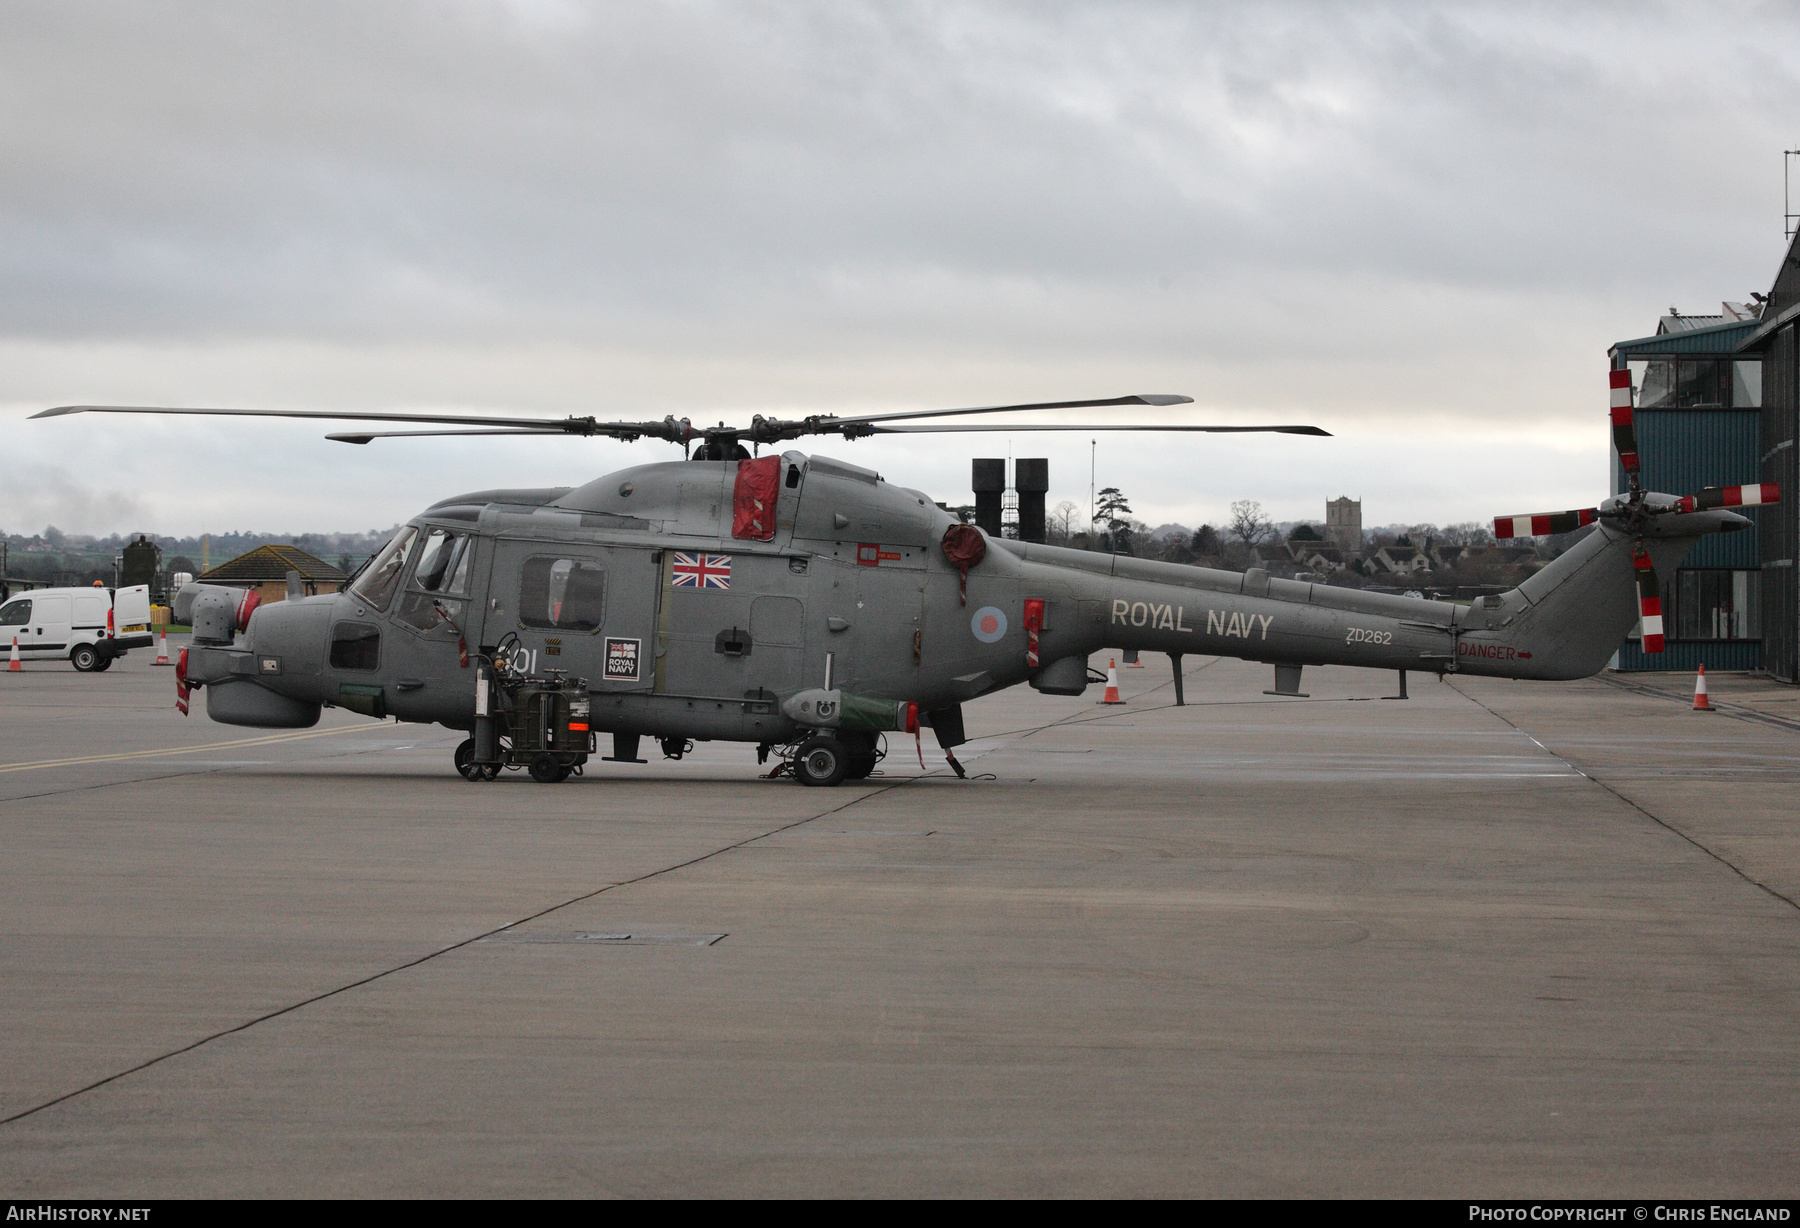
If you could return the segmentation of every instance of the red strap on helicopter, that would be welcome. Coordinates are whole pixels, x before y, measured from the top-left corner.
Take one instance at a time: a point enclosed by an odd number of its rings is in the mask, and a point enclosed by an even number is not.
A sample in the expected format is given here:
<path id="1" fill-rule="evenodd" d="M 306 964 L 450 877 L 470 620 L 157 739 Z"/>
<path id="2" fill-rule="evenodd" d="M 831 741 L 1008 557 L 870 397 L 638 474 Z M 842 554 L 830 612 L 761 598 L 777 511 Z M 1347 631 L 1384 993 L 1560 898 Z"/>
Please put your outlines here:
<path id="1" fill-rule="evenodd" d="M 1026 661 L 1028 668 L 1036 668 L 1040 665 L 1039 646 L 1039 633 L 1043 628 L 1045 603 L 1043 598 L 1029 598 L 1024 601 L 1023 621 L 1027 634 L 1027 648 Z"/>
<path id="2" fill-rule="evenodd" d="M 1664 649 L 1663 624 L 1659 591 L 1653 565 L 1645 548 L 1640 544 L 1633 548 L 1633 563 L 1636 571 L 1642 626 L 1642 651 L 1651 654 L 1661 653 Z"/>
<path id="3" fill-rule="evenodd" d="M 183 647 L 179 653 L 175 674 L 177 694 L 176 707 L 184 716 L 190 714 L 188 701 L 190 690 L 187 684 L 188 648 Z"/>
<path id="4" fill-rule="evenodd" d="M 739 461 L 735 478 L 732 536 L 736 538 L 765 541 L 772 539 L 776 528 L 775 517 L 781 459 L 777 454 L 757 459 Z"/>

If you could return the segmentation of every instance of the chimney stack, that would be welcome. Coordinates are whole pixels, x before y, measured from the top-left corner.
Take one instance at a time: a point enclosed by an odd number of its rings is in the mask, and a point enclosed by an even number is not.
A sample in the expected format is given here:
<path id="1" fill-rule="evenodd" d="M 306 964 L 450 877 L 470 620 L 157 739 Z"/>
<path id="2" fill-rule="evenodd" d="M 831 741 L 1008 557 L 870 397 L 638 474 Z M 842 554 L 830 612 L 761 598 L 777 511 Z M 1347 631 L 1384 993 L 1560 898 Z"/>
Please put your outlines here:
<path id="1" fill-rule="evenodd" d="M 1006 487 L 1006 462 L 1004 458 L 977 458 L 972 461 L 972 476 L 971 483 L 976 502 L 976 525 L 992 537 L 1002 537 L 1002 497 Z"/>
<path id="2" fill-rule="evenodd" d="M 1014 487 L 1018 494 L 1019 526 L 1019 540 L 1043 544 L 1047 540 L 1045 503 L 1048 486 L 1048 458 L 1019 458 L 1014 461 Z"/>

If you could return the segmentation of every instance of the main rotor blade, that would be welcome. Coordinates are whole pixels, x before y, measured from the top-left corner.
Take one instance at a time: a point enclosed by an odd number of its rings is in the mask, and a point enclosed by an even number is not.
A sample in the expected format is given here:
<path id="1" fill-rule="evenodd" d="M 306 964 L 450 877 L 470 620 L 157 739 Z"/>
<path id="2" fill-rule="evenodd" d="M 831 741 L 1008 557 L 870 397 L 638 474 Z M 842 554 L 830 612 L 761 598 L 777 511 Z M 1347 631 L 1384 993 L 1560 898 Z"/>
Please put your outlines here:
<path id="1" fill-rule="evenodd" d="M 1569 532 L 1593 522 L 1598 512 L 1596 507 L 1555 513 L 1499 517 L 1494 520 L 1494 533 L 1497 541 L 1520 537 L 1550 535 Z"/>
<path id="2" fill-rule="evenodd" d="M 363 445 L 377 438 L 463 436 L 528 436 L 564 438 L 568 432 L 536 429 L 469 429 L 463 430 L 408 431 L 356 433 L 335 433 L 324 436 L 328 440 Z"/>
<path id="3" fill-rule="evenodd" d="M 593 424 L 592 418 L 538 419 L 465 415 L 440 415 L 405 413 L 237 409 L 233 408 L 185 408 L 122 406 L 73 405 L 53 408 L 32 415 L 32 420 L 81 413 L 275 417 L 280 418 L 409 422 L 468 426 L 531 427 L 547 430 L 568 431 L 571 424 Z"/>
<path id="4" fill-rule="evenodd" d="M 992 413 L 1133 405 L 1162 406 L 1193 403 L 1193 398 L 1176 394 L 1136 394 L 1123 397 L 937 410 L 911 411 L 818 419 L 827 430 L 834 429 L 840 425 L 888 422 L 927 417 L 941 417 Z"/>
<path id="5" fill-rule="evenodd" d="M 1001 433 L 1040 431 L 1072 431 L 1095 432 L 1130 431 L 1161 432 L 1244 433 L 1280 433 L 1311 436 L 1330 437 L 1331 433 L 1315 426 L 1305 425 L 1243 426 L 1197 425 L 1082 424 L 956 424 L 928 425 L 912 426 L 871 426 L 863 429 L 870 434 L 976 432 Z"/>

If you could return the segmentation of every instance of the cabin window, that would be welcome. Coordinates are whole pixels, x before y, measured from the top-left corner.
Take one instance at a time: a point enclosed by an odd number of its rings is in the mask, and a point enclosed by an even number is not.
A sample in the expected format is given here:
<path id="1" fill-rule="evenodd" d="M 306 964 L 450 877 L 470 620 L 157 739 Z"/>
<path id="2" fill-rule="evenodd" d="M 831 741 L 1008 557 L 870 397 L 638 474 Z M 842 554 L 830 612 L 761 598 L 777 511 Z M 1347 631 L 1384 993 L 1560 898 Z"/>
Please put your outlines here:
<path id="1" fill-rule="evenodd" d="M 0 626 L 21 626 L 29 624 L 32 608 L 32 602 L 26 598 L 8 603 L 0 608 Z"/>
<path id="2" fill-rule="evenodd" d="M 534 628 L 590 632 L 599 630 L 604 618 L 605 573 L 592 561 L 534 555 L 526 561 L 522 569 L 519 608 L 521 625 Z"/>
<path id="3" fill-rule="evenodd" d="M 333 626 L 329 661 L 333 669 L 373 671 L 378 668 L 380 635 L 379 628 L 371 624 L 352 622 L 340 622 Z"/>
<path id="4" fill-rule="evenodd" d="M 417 535 L 416 527 L 406 526 L 375 556 L 351 591 L 354 595 L 376 609 L 385 610 L 398 586 L 405 564 L 408 550 Z"/>

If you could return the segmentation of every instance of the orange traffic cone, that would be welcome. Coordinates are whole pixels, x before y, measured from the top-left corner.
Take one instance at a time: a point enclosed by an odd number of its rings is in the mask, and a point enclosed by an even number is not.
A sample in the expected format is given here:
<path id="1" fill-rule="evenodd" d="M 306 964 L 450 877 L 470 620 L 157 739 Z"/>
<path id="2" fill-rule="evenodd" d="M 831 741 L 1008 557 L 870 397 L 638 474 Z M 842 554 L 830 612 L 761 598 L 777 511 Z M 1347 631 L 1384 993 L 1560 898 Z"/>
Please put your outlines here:
<path id="1" fill-rule="evenodd" d="M 1143 664 L 1139 658 L 1139 652 L 1135 649 L 1127 650 L 1125 657 L 1125 663 L 1127 668 L 1144 668 Z"/>
<path id="2" fill-rule="evenodd" d="M 1705 669 L 1702 663 L 1698 668 L 1694 695 L 1693 710 L 1709 712 L 1715 711 L 1710 704 L 1705 674 Z"/>
<path id="3" fill-rule="evenodd" d="M 157 656 L 153 664 L 157 666 L 172 666 L 168 654 L 167 649 L 166 628 L 159 635 Z"/>
<path id="4" fill-rule="evenodd" d="M 1114 659 L 1109 659 L 1106 688 L 1101 703 L 1112 705 L 1122 704 L 1126 702 L 1119 696 L 1117 667 Z"/>
<path id="5" fill-rule="evenodd" d="M 17 636 L 15 635 L 12 641 L 10 656 L 7 668 L 8 672 L 22 672 L 22 665 Z"/>

